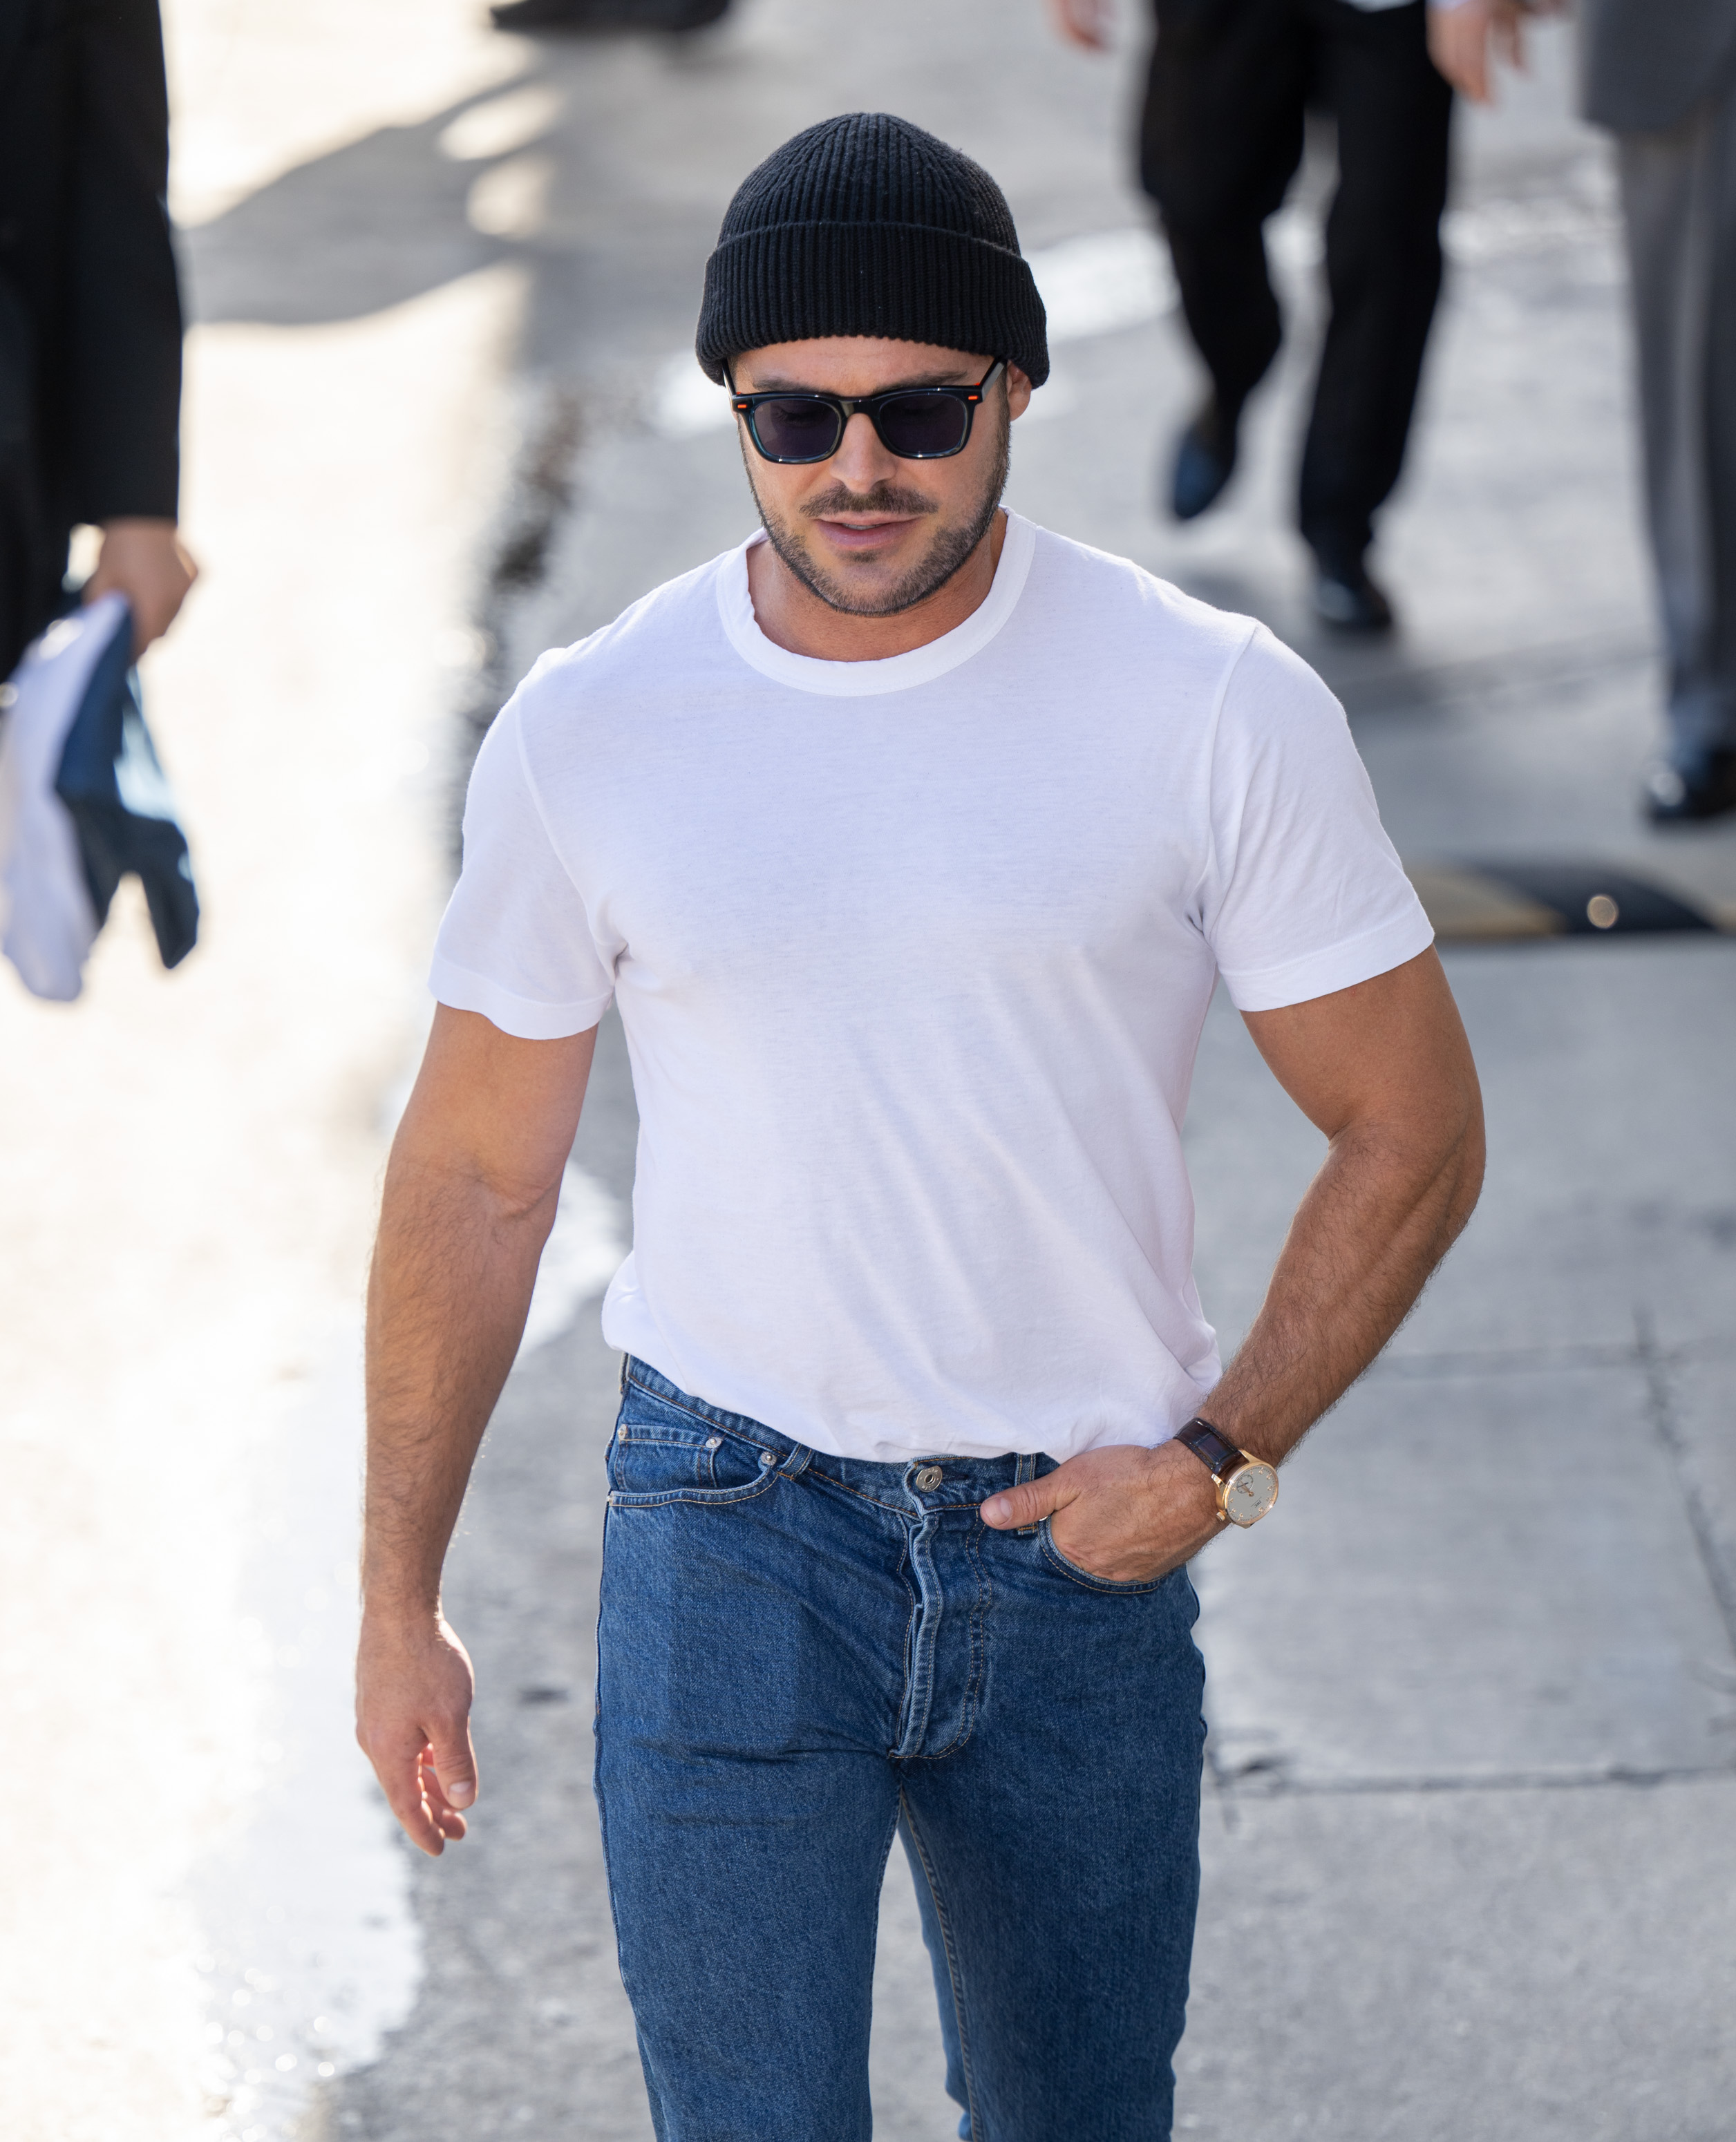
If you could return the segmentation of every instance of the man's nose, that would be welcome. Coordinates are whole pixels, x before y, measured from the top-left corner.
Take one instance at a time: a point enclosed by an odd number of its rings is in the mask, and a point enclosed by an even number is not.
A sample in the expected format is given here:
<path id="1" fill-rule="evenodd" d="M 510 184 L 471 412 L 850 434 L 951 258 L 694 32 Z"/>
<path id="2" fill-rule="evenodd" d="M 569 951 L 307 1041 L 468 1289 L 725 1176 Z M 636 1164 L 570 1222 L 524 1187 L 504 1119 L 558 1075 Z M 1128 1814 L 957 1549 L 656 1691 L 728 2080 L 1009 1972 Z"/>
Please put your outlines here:
<path id="1" fill-rule="evenodd" d="M 876 483 L 894 479 L 898 472 L 898 458 L 887 452 L 866 413 L 856 412 L 848 420 L 843 437 L 832 460 L 830 473 L 857 495 L 866 494 Z"/>

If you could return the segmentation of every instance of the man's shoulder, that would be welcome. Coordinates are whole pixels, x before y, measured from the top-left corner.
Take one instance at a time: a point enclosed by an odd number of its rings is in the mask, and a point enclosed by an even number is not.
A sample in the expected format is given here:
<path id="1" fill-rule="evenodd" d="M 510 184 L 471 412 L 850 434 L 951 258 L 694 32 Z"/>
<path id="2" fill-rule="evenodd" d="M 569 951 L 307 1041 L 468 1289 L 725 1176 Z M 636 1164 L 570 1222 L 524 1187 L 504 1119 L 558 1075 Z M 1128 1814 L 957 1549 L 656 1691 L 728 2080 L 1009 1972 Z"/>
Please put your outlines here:
<path id="1" fill-rule="evenodd" d="M 1253 742 L 1288 724 L 1342 726 L 1343 709 L 1316 670 L 1261 621 L 1189 595 L 1133 560 L 1039 529 L 1031 576 L 1041 594 L 1038 629 L 1061 643 L 1059 651 L 1071 670 L 1092 675 L 1106 705 L 1131 706 L 1158 715 L 1172 731 L 1216 738 L 1228 728 Z"/>
<path id="2" fill-rule="evenodd" d="M 1141 660 L 1173 663 L 1220 674 L 1237 660 L 1255 639 L 1267 637 L 1255 619 L 1222 609 L 1188 593 L 1129 558 L 1095 547 L 1040 526 L 1036 527 L 1033 580 L 1046 621 L 1069 619 L 1111 656 L 1123 646 Z"/>
<path id="3" fill-rule="evenodd" d="M 734 548 L 647 592 L 609 622 L 571 645 L 547 650 L 525 674 L 511 703 L 528 731 L 570 717 L 586 705 L 620 705 L 624 691 L 641 708 L 662 683 L 690 674 L 693 664 L 727 650 L 716 605 L 718 575 L 735 552 Z"/>

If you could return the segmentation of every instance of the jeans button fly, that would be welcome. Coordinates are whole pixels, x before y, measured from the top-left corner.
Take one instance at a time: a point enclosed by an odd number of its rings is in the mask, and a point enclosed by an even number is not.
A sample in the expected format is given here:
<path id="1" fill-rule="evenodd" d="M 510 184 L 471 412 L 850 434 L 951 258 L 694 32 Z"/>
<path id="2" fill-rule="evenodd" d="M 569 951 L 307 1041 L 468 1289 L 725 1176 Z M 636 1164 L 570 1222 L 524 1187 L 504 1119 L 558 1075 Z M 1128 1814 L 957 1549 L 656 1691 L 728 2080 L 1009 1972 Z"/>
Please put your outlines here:
<path id="1" fill-rule="evenodd" d="M 932 1491 L 942 1484 L 943 1475 L 941 1468 L 930 1466 L 919 1469 L 915 1475 L 915 1485 L 924 1492 Z"/>

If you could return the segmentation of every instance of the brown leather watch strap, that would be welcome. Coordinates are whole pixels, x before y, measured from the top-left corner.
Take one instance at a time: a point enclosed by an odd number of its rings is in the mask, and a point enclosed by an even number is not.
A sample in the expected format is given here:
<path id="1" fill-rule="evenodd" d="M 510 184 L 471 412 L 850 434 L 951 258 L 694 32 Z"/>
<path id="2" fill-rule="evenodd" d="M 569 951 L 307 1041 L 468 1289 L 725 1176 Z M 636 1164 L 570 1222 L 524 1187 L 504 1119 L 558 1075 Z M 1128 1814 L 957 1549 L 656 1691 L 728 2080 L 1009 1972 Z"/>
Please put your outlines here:
<path id="1" fill-rule="evenodd" d="M 1224 1473 L 1244 1460 L 1243 1452 L 1217 1428 L 1202 1417 L 1194 1417 L 1177 1431 L 1175 1439 L 1188 1447 L 1206 1467 L 1214 1479 L 1221 1480 Z"/>

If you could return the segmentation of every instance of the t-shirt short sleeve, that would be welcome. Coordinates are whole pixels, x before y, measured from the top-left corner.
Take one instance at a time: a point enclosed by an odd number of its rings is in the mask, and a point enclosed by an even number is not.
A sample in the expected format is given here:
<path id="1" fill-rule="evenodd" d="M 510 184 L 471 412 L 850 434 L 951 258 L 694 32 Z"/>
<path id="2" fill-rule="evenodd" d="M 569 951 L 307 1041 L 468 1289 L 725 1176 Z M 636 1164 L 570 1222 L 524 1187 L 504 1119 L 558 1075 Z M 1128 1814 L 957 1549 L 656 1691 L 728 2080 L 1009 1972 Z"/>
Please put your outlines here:
<path id="1" fill-rule="evenodd" d="M 1201 923 L 1233 1002 L 1243 1011 L 1272 1009 L 1345 989 L 1404 964 L 1432 943 L 1433 931 L 1380 822 L 1374 795 L 1338 703 L 1313 672 L 1263 628 L 1255 629 L 1234 664 L 1223 690 L 1211 759 L 1211 853 L 1199 895 Z"/>
<path id="2" fill-rule="evenodd" d="M 462 870 L 438 930 L 429 985 L 440 1004 L 481 1014 L 505 1033 L 526 1039 L 551 1039 L 584 1032 L 596 1025 L 611 1001 L 613 980 L 594 942 L 584 902 L 554 846 L 526 763 L 517 702 L 505 708 L 484 739 L 471 777 L 462 822 Z"/>

